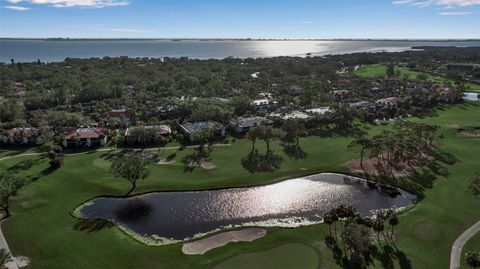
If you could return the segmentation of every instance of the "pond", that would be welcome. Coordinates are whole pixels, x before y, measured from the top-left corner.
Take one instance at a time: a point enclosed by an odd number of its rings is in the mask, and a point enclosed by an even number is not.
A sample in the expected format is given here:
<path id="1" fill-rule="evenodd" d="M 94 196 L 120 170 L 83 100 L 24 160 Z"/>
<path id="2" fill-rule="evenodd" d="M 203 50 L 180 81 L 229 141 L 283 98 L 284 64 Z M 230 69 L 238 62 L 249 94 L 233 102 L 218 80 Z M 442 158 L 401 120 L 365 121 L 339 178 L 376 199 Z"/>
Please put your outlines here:
<path id="1" fill-rule="evenodd" d="M 221 229 L 242 226 L 268 226 L 293 227 L 321 222 L 324 212 L 341 204 L 354 206 L 364 216 L 371 215 L 374 210 L 392 208 L 399 209 L 415 202 L 416 196 L 399 189 L 395 195 L 369 187 L 365 180 L 339 174 L 324 173 L 284 181 L 269 185 L 253 187 L 198 191 L 155 192 L 127 198 L 99 197 L 91 200 L 76 210 L 78 216 L 84 218 L 97 218 L 111 221 L 117 224 L 123 229 L 138 239 L 154 244 L 161 245 L 194 238 Z"/>
<path id="2" fill-rule="evenodd" d="M 474 92 L 464 92 L 463 95 L 463 99 L 466 100 L 474 101 L 478 101 L 479 99 L 478 97 L 480 93 Z"/>

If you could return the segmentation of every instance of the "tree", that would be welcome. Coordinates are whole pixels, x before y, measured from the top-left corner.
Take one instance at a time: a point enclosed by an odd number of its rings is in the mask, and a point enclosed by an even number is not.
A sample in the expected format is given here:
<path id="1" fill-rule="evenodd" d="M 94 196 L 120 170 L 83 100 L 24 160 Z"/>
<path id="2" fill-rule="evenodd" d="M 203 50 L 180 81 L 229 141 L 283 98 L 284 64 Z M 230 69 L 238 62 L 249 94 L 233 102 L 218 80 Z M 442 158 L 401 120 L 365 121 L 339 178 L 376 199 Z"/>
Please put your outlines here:
<path id="1" fill-rule="evenodd" d="M 480 195 L 480 174 L 475 174 L 477 175 L 474 175 L 470 181 L 470 182 L 467 188 L 470 192 L 477 196 Z"/>
<path id="2" fill-rule="evenodd" d="M 14 99 L 9 99 L 8 101 L 1 104 L 0 105 L 0 122 L 12 122 L 19 119 L 23 119 L 24 118 L 25 110 L 24 105 L 18 102 Z"/>
<path id="3" fill-rule="evenodd" d="M 279 130 L 271 126 L 266 126 L 262 125 L 257 127 L 258 134 L 258 138 L 264 141 L 267 147 L 267 151 L 266 153 L 267 155 L 272 152 L 271 151 L 271 142 L 278 139 L 282 136 L 282 132 Z"/>
<path id="4" fill-rule="evenodd" d="M 387 67 L 386 73 L 387 77 L 393 77 L 395 74 L 395 68 L 393 64 L 388 64 Z"/>
<path id="5" fill-rule="evenodd" d="M 355 150 L 359 153 L 360 153 L 360 165 L 364 175 L 366 174 L 365 171 L 363 164 L 364 157 L 368 151 L 371 147 L 371 142 L 369 139 L 362 137 L 360 137 L 352 142 L 348 147 Z"/>
<path id="6" fill-rule="evenodd" d="M 467 264 L 471 267 L 474 268 L 480 268 L 480 252 L 472 251 L 468 251 L 465 256 Z"/>
<path id="7" fill-rule="evenodd" d="M 345 246 L 347 251 L 347 256 L 351 264 L 357 268 L 363 268 L 366 264 L 366 260 L 365 255 L 371 245 L 371 237 L 370 230 L 364 226 L 352 223 L 348 223 L 345 227 L 341 235 L 342 240 Z"/>
<path id="8" fill-rule="evenodd" d="M 0 265 L 2 269 L 6 269 L 7 268 L 6 265 L 8 262 L 12 261 L 12 259 L 11 255 L 7 250 L 2 248 L 1 250 L 0 248 Z"/>
<path id="9" fill-rule="evenodd" d="M 304 159 L 308 156 L 300 145 L 300 136 L 304 130 L 304 126 L 300 122 L 298 119 L 287 119 L 284 123 L 282 127 L 283 135 L 281 138 L 282 142 L 282 146 L 284 147 L 284 152 L 291 158 L 296 160 L 300 159 Z"/>
<path id="10" fill-rule="evenodd" d="M 252 107 L 251 101 L 248 97 L 244 96 L 234 96 L 230 101 L 230 105 L 233 107 L 235 116 L 236 115 L 239 116 L 245 115 L 248 111 L 252 111 L 254 110 Z"/>
<path id="11" fill-rule="evenodd" d="M 247 170 L 252 173 L 261 172 L 272 172 L 280 168 L 283 158 L 275 153 L 271 149 L 270 143 L 274 140 L 278 139 L 282 137 L 282 133 L 280 130 L 276 129 L 271 126 L 262 126 L 256 126 L 251 128 L 247 134 L 248 139 L 252 142 L 252 147 L 250 152 L 246 157 L 242 158 L 241 163 L 243 167 Z M 265 142 L 267 149 L 265 154 L 261 154 L 256 148 L 255 150 L 256 141 L 259 139 Z"/>
<path id="12" fill-rule="evenodd" d="M 399 223 L 399 219 L 397 215 L 396 214 L 392 214 L 388 219 L 388 222 L 390 226 L 390 239 L 393 240 L 393 233 L 394 227 L 398 225 Z"/>
<path id="13" fill-rule="evenodd" d="M 157 146 L 158 147 L 158 151 L 160 151 L 160 148 L 163 148 L 165 151 L 165 147 L 169 140 L 168 138 L 160 134 L 155 134 L 154 139 L 155 143 Z"/>
<path id="14" fill-rule="evenodd" d="M 147 167 L 149 163 L 144 158 L 133 156 L 123 156 L 116 159 L 112 162 L 111 169 L 112 173 L 117 177 L 123 178 L 129 181 L 132 185 L 129 191 L 124 195 L 126 196 L 130 194 L 136 187 L 137 180 L 144 179 L 149 176 L 149 171 Z"/>
<path id="15" fill-rule="evenodd" d="M 27 184 L 27 180 L 24 178 L 9 172 L 4 173 L 0 174 L 0 209 L 3 210 L 4 214 L 3 218 L 6 218 L 10 216 L 9 205 L 9 199 L 17 194 L 21 187 Z"/>
<path id="16" fill-rule="evenodd" d="M 199 145 L 198 147 L 194 148 L 194 153 L 186 155 L 182 158 L 182 162 L 184 165 L 184 172 L 192 172 L 196 167 L 200 166 L 203 161 L 211 160 L 210 156 L 214 149 L 216 140 L 213 134 L 217 132 L 219 127 L 215 126 L 212 128 L 206 128 L 196 131 L 193 135 Z"/>

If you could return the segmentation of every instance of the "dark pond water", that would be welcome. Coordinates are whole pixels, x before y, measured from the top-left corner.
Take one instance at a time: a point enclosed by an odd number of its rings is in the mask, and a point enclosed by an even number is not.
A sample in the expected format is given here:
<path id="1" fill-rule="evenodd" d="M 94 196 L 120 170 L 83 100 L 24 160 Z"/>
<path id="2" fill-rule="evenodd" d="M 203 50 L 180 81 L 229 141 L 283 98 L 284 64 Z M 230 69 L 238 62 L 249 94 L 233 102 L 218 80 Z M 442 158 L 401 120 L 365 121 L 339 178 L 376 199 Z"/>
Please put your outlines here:
<path id="1" fill-rule="evenodd" d="M 182 240 L 223 228 L 242 225 L 247 226 L 296 226 L 310 224 L 321 221 L 324 212 L 340 204 L 352 205 L 363 215 L 370 215 L 373 210 L 392 208 L 399 208 L 407 206 L 415 201 L 416 196 L 400 190 L 400 194 L 394 197 L 368 187 L 365 181 L 355 178 L 337 174 L 318 174 L 301 178 L 288 180 L 270 185 L 246 188 L 205 191 L 158 192 L 127 198 L 96 198 L 86 204 L 80 211 L 81 216 L 87 218 L 99 218 L 113 221 L 144 237 L 158 237 L 176 240 Z"/>

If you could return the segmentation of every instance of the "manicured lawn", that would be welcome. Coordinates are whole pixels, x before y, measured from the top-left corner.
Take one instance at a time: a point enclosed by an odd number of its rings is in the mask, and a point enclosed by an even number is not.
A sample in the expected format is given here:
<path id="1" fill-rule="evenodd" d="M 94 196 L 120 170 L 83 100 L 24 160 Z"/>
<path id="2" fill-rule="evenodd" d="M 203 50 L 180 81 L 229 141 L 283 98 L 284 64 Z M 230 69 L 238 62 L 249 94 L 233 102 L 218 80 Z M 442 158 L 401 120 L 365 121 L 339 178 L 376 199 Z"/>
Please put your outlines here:
<path id="1" fill-rule="evenodd" d="M 215 266 L 214 269 L 241 269 L 245 268 L 256 269 L 270 268 L 287 269 L 292 268 L 315 269 L 319 266 L 319 256 L 313 248 L 307 245 L 299 243 L 290 243 L 268 250 L 238 255 Z"/>
<path id="2" fill-rule="evenodd" d="M 382 77 L 386 76 L 387 65 L 369 65 L 360 67 L 359 69 L 355 71 L 355 74 L 365 77 Z M 396 70 L 400 70 L 402 78 L 404 74 L 408 74 L 408 78 L 412 80 L 417 78 L 418 75 L 423 74 L 427 75 L 427 80 L 433 82 L 440 83 L 449 81 L 449 79 L 438 76 L 434 76 L 428 73 L 413 71 L 407 68 L 401 67 L 396 67 Z M 480 85 L 468 82 L 466 84 L 468 88 L 466 91 L 480 92 Z"/>
<path id="3" fill-rule="evenodd" d="M 53 173 L 47 173 L 48 161 L 37 157 L 22 157 L 0 161 L 0 170 L 18 168 L 17 172 L 38 177 L 36 181 L 22 190 L 12 203 L 13 216 L 1 225 L 14 254 L 28 256 L 32 261 L 30 268 L 209 268 L 249 268 L 240 266 L 246 264 L 255 269 L 254 260 L 265 268 L 279 268 L 279 261 L 287 262 L 287 255 L 298 253 L 297 268 L 337 268 L 331 252 L 323 242 L 329 228 L 325 224 L 291 229 L 269 228 L 267 236 L 251 243 L 237 243 L 213 250 L 202 256 L 186 256 L 181 253 L 181 244 L 159 247 L 146 247 L 115 228 L 106 229 L 94 232 L 79 231 L 72 229 L 77 220 L 69 214 L 76 206 L 97 195 L 121 194 L 127 191 L 129 186 L 126 181 L 114 179 L 109 171 L 108 152 L 66 157 L 64 166 Z M 441 126 L 440 148 L 455 155 L 458 161 L 455 165 L 438 164 L 448 170 L 448 178 L 440 177 L 433 183 L 434 187 L 425 191 L 426 198 L 412 209 L 400 216 L 400 225 L 396 228 L 397 246 L 410 259 L 413 268 L 447 268 L 452 243 L 464 230 L 480 219 L 480 201 L 465 193 L 468 180 L 475 172 L 479 172 L 478 161 L 480 157 L 480 139 L 457 138 L 453 125 L 480 125 L 480 104 L 469 103 L 439 109 L 437 117 L 416 120 Z M 286 160 L 279 171 L 272 173 L 250 175 L 240 165 L 240 159 L 249 151 L 250 143 L 244 140 L 232 141 L 231 148 L 216 148 L 213 154 L 213 161 L 218 168 L 210 171 L 198 169 L 191 173 L 184 173 L 180 160 L 186 151 L 177 153 L 177 164 L 152 167 L 151 176 L 139 184 L 136 193 L 156 190 L 179 189 L 197 189 L 264 184 L 294 176 L 316 172 L 345 172 L 344 163 L 356 155 L 346 148 L 352 138 L 329 138 L 309 137 L 301 141 L 308 155 L 308 159 L 299 161 Z M 369 133 L 378 132 L 382 127 L 369 127 Z M 374 267 L 381 268 L 382 264 L 377 261 Z M 282 152 L 276 144 L 275 151 Z M 176 153 L 175 149 L 165 154 Z M 1 156 L 8 153 L 0 152 Z"/>

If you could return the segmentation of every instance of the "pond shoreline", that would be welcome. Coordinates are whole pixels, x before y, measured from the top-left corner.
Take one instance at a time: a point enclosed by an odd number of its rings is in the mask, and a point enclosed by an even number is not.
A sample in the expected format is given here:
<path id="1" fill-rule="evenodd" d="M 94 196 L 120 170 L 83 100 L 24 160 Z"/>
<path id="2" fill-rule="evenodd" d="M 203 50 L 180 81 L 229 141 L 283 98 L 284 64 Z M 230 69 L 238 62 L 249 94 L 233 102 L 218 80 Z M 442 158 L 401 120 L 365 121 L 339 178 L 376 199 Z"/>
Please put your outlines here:
<path id="1" fill-rule="evenodd" d="M 331 206 L 342 203 L 328 197 L 339 191 L 338 199 L 347 199 L 345 203 L 356 207 L 362 215 L 369 215 L 376 210 L 386 208 L 394 208 L 399 211 L 403 211 L 418 201 L 416 196 L 400 189 L 399 196 L 392 196 L 385 192 L 369 186 L 369 180 L 345 174 L 335 173 L 314 173 L 307 176 L 297 176 L 290 179 L 251 187 L 239 187 L 176 191 L 172 190 L 164 191 L 155 191 L 129 196 L 100 196 L 90 199 L 76 208 L 71 212 L 72 216 L 79 219 L 86 219 L 99 218 L 115 224 L 118 228 L 138 241 L 150 246 L 157 246 L 189 241 L 222 231 L 245 227 L 276 227 L 291 228 L 318 224 L 323 221 L 322 214 Z M 127 204 L 143 203 L 148 209 L 146 221 L 133 215 L 133 219 L 123 219 L 117 214 Z M 319 198 L 328 201 L 318 207 L 314 204 L 302 205 L 307 201 Z M 260 196 L 264 201 L 251 208 L 249 204 L 257 200 Z M 80 212 L 90 206 L 95 206 L 86 210 L 90 213 Z M 271 209 L 268 204 L 273 202 L 275 206 Z M 228 202 L 223 205 L 226 194 Z M 291 190 L 290 186 L 300 188 Z M 353 198 L 362 194 L 360 199 Z M 180 192 L 177 197 L 173 192 Z M 185 204 L 185 200 L 193 205 Z M 141 212 L 134 208 L 135 213 Z M 278 194 L 278 188 L 283 191 Z M 144 199 L 134 199 L 141 196 Z M 278 205 L 275 199 L 280 199 Z M 158 232 L 164 234 L 159 237 Z M 372 191 L 376 192 L 370 197 Z M 170 202 L 171 198 L 177 200 Z M 314 176 L 318 178 L 308 178 Z"/>

